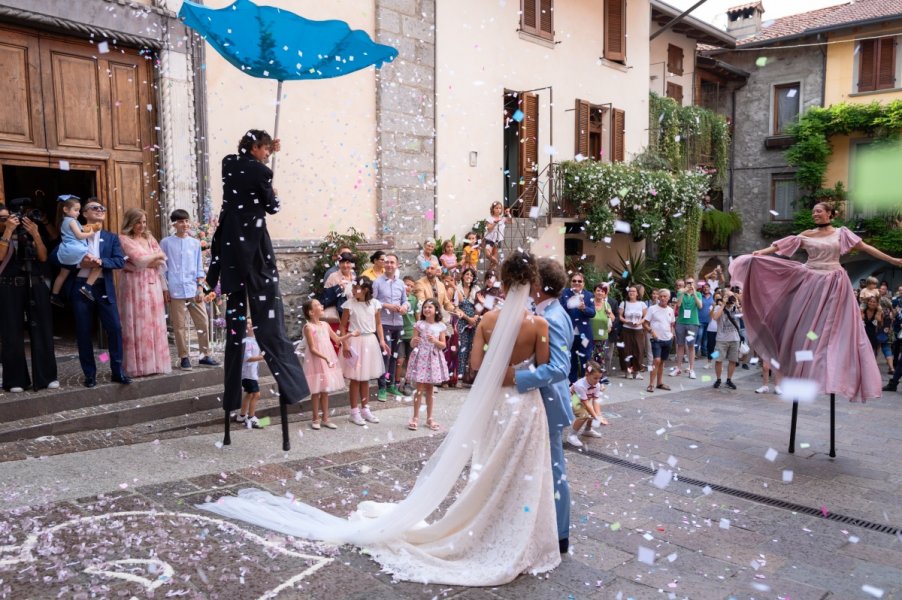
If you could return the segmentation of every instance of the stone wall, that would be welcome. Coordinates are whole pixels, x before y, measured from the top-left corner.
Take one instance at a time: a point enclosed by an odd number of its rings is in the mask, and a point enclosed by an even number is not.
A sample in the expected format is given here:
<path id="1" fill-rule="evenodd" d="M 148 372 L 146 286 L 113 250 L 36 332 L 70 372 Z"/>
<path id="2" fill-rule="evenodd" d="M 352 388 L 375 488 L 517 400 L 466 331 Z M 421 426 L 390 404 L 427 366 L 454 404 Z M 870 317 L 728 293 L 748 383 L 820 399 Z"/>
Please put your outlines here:
<path id="1" fill-rule="evenodd" d="M 378 236 L 397 249 L 411 249 L 428 236 L 433 236 L 435 214 L 435 105 L 435 0 L 376 0 L 376 41 L 397 48 L 400 54 L 393 63 L 384 66 L 377 74 L 377 149 L 380 165 L 380 183 L 377 196 Z"/>
<path id="2" fill-rule="evenodd" d="M 732 208 L 742 216 L 743 227 L 741 232 L 732 236 L 731 253 L 736 256 L 766 246 L 772 242 L 761 235 L 761 225 L 772 220 L 771 209 L 771 175 L 776 174 L 791 174 L 795 170 L 786 163 L 784 149 L 766 149 L 764 144 L 771 131 L 773 85 L 801 81 L 801 111 L 822 105 L 824 76 L 823 54 L 820 48 L 801 48 L 782 50 L 778 47 L 762 49 L 756 52 L 739 52 L 719 54 L 717 58 L 751 73 L 748 83 L 736 93 L 736 116 L 733 142 L 735 155 L 732 176 Z"/>

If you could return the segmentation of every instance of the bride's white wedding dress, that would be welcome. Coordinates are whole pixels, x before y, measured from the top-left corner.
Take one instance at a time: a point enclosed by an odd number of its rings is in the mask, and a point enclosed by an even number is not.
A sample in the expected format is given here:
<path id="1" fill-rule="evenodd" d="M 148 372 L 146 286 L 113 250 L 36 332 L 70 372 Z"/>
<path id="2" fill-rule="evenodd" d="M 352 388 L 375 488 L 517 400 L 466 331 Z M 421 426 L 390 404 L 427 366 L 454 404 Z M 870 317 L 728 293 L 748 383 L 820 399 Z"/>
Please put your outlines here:
<path id="1" fill-rule="evenodd" d="M 512 288 L 491 337 L 489 351 L 457 419 L 440 447 L 426 464 L 409 496 L 399 503 L 362 502 L 348 520 L 336 517 L 309 505 L 253 489 L 241 490 L 238 497 L 228 496 L 198 507 L 301 538 L 358 545 L 398 579 L 465 586 L 492 586 L 509 582 L 524 572 L 537 573 L 551 570 L 560 563 L 547 419 L 539 391 L 520 394 L 514 387 L 500 387 L 522 321 L 529 291 L 527 285 Z M 429 519 L 451 490 L 468 461 L 471 467 L 467 484 L 443 516 L 429 523 Z"/>

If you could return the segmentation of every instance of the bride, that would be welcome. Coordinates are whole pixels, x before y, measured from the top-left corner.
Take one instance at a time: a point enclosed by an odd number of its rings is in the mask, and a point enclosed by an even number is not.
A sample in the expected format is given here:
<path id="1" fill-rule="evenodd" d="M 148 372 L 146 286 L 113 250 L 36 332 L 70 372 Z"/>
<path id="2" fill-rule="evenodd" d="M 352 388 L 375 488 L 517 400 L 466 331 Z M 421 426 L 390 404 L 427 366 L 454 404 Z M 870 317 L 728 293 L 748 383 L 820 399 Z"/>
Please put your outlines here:
<path id="1" fill-rule="evenodd" d="M 560 562 L 547 420 L 539 391 L 521 394 L 514 388 L 500 385 L 509 365 L 546 364 L 549 356 L 547 321 L 526 311 L 530 292 L 537 280 L 536 263 L 531 255 L 515 251 L 501 266 L 501 282 L 507 294 L 503 309 L 486 314 L 477 328 L 470 363 L 479 373 L 448 436 L 425 465 L 409 495 L 399 503 L 362 502 L 347 520 L 305 504 L 256 489 L 242 489 L 237 497 L 227 496 L 199 508 L 294 536 L 338 544 L 351 544 L 362 548 L 396 578 L 410 581 L 467 586 L 493 586 L 508 583 L 524 572 L 539 573 L 554 569 Z M 443 516 L 434 515 L 469 462 L 468 482 Z"/>

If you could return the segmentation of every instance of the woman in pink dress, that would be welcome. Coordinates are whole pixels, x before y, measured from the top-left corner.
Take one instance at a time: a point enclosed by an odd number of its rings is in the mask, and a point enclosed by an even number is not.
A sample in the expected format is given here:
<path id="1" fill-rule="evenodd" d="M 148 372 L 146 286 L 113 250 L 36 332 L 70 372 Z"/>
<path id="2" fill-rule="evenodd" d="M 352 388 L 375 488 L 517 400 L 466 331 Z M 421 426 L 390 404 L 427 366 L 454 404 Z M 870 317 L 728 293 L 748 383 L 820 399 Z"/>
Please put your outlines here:
<path id="1" fill-rule="evenodd" d="M 813 380 L 819 383 L 821 393 L 842 395 L 853 401 L 881 397 L 882 379 L 864 329 L 849 277 L 840 264 L 839 257 L 853 250 L 859 250 L 897 266 L 902 266 L 902 259 L 892 257 L 867 244 L 845 227 L 837 229 L 830 225 L 836 209 L 825 203 L 817 203 L 811 211 L 816 228 L 774 242 L 772 246 L 738 258 L 730 265 L 732 284 L 742 286 L 743 313 L 750 344 L 764 361 L 771 362 L 783 376 Z M 774 253 L 790 258 L 800 247 L 808 252 L 808 261 L 804 264 L 767 256 Z"/>
<path id="2" fill-rule="evenodd" d="M 120 239 L 126 261 L 118 292 L 119 308 L 123 342 L 123 365 L 129 376 L 142 376 L 171 372 L 171 359 L 168 343 L 163 293 L 166 285 L 166 280 L 163 276 L 166 258 L 157 241 L 147 230 L 146 212 L 137 208 L 131 208 L 126 211 Z"/>

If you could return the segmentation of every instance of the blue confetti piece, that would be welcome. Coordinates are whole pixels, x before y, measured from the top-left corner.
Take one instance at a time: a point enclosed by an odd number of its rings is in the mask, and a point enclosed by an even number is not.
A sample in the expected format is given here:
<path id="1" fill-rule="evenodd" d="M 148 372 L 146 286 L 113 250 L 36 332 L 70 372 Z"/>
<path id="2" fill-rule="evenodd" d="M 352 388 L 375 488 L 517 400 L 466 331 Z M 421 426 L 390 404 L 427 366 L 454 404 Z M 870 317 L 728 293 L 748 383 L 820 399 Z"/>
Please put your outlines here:
<path id="1" fill-rule="evenodd" d="M 523 121 L 525 114 L 519 109 L 518 108 L 512 116 L 512 119 L 518 122 L 518 123 Z"/>
<path id="2" fill-rule="evenodd" d="M 715 351 L 711 353 L 711 357 L 712 359 L 716 359 L 720 356 L 719 352 Z"/>
<path id="3" fill-rule="evenodd" d="M 530 510 L 528 506 L 524 506 L 524 512 L 530 512 Z"/>
<path id="4" fill-rule="evenodd" d="M 624 279 L 628 278 L 629 273 L 628 271 L 624 271 L 622 274 L 622 276 Z"/>

